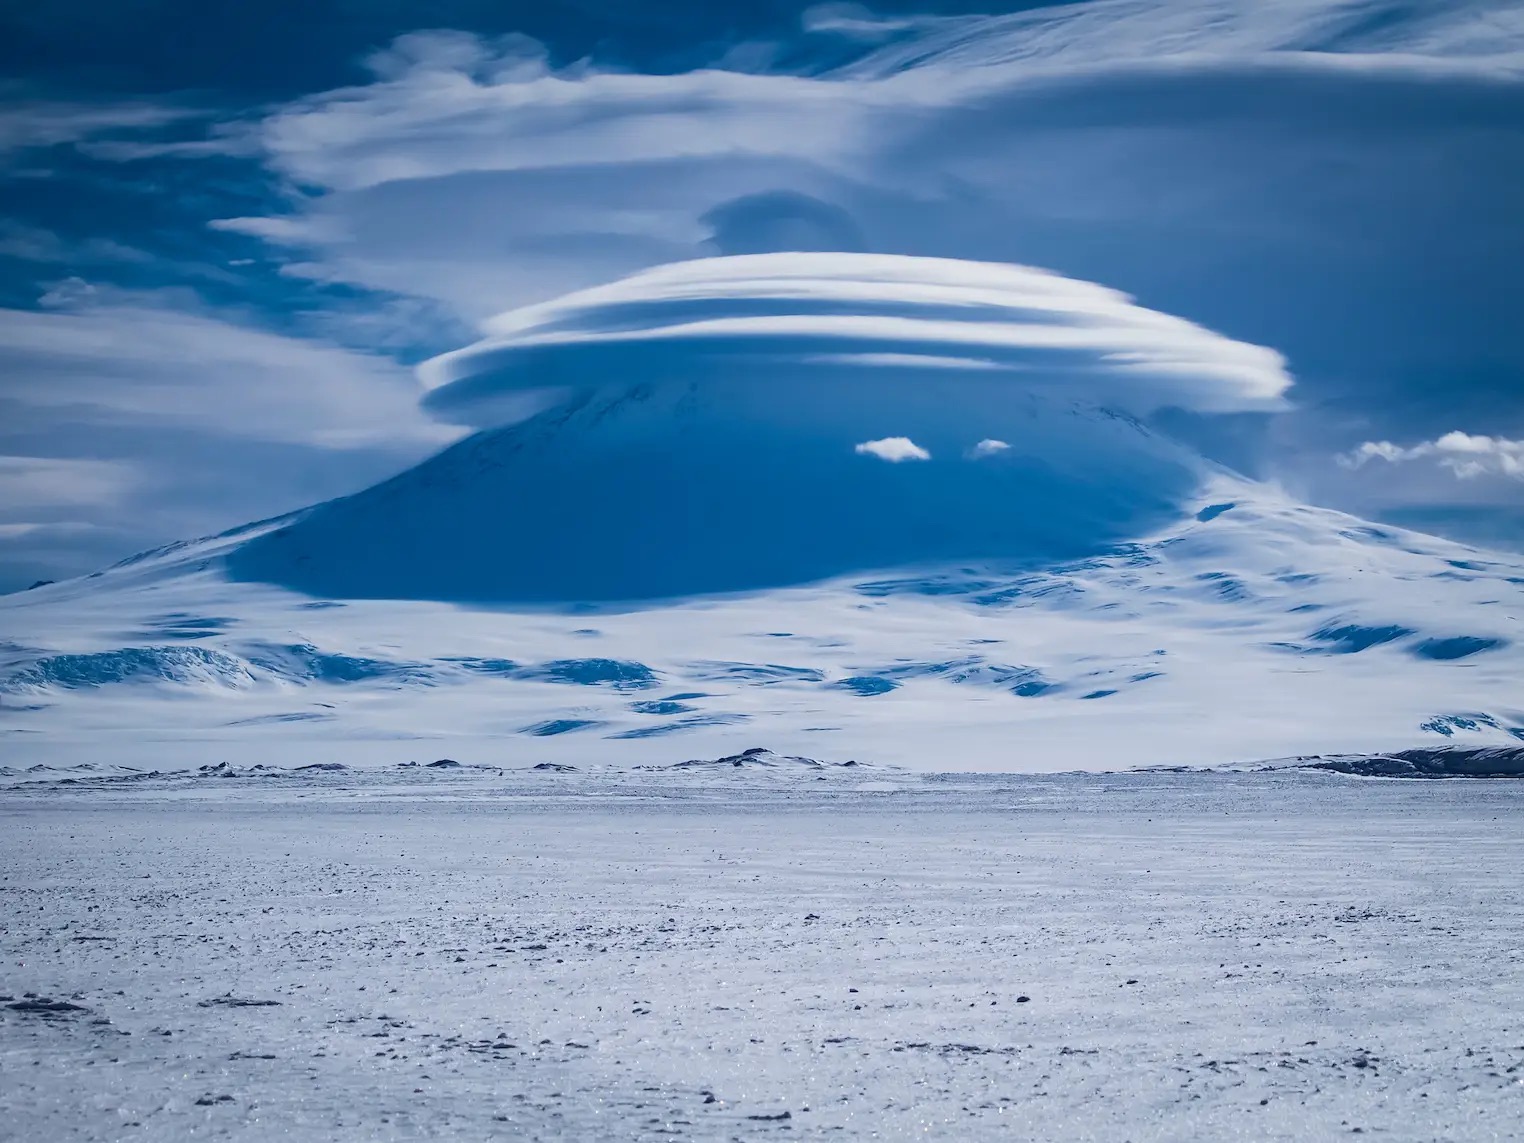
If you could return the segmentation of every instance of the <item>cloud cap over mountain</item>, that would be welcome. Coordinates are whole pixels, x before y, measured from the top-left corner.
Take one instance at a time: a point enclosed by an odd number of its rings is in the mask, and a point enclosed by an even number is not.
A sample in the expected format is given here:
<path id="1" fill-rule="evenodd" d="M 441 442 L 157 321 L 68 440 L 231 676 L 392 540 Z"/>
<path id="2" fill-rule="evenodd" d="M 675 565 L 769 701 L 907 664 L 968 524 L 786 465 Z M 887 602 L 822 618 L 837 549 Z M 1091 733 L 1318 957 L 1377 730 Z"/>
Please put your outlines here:
<path id="1" fill-rule="evenodd" d="M 858 253 L 810 252 L 732 256 L 665 265 L 551 301 L 506 312 L 486 323 L 486 339 L 422 365 L 427 407 L 441 418 L 478 427 L 504 423 L 504 395 L 670 381 L 713 383 L 807 376 L 831 384 L 919 378 L 928 384 L 971 375 L 1141 414 L 1172 405 L 1208 413 L 1279 409 L 1292 382 L 1283 359 L 1273 350 L 1228 339 L 1193 323 L 1141 307 L 1121 292 L 1031 267 L 953 259 Z"/>

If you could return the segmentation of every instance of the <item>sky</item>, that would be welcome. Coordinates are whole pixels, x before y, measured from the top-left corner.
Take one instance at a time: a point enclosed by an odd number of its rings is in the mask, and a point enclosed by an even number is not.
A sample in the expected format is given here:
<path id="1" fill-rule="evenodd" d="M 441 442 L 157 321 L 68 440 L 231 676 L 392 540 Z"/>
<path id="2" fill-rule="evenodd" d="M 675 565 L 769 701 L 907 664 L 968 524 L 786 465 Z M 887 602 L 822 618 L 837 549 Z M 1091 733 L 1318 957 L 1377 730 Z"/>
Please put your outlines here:
<path id="1" fill-rule="evenodd" d="M 317 0 L 232 6 L 169 0 L 0 1 L 0 325 L 0 591 L 90 571 L 149 546 L 206 534 L 360 489 L 432 454 L 474 427 L 440 411 L 419 363 L 493 336 L 493 315 L 575 294 L 565 312 L 596 329 L 603 311 L 583 294 L 695 258 L 789 252 L 903 255 L 1038 267 L 1190 328 L 1274 354 L 1285 397 L 1269 403 L 1152 402 L 1142 414 L 1219 460 L 1313 502 L 1473 542 L 1524 549 L 1524 9 L 1512 0 L 1093 0 L 1072 4 L 706 2 Z"/>

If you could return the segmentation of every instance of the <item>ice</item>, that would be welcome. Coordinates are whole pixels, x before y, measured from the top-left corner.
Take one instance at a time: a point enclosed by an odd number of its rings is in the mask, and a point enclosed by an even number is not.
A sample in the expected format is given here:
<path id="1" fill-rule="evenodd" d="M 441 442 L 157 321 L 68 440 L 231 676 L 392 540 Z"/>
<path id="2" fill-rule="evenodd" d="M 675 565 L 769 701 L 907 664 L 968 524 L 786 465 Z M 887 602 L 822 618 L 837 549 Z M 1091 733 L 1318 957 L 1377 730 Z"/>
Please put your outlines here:
<path id="1" fill-rule="evenodd" d="M 1523 1053 L 1515 1017 L 1524 994 L 1521 783 L 1374 781 L 1316 772 L 1010 776 L 926 775 L 760 755 L 638 772 L 406 768 L 196 777 L 14 788 L 0 797 L 0 866 L 8 919 L 0 935 L 0 1122 L 14 1139 L 563 1138 L 1121 1139 L 1506 1138 L 1516 1130 Z"/>

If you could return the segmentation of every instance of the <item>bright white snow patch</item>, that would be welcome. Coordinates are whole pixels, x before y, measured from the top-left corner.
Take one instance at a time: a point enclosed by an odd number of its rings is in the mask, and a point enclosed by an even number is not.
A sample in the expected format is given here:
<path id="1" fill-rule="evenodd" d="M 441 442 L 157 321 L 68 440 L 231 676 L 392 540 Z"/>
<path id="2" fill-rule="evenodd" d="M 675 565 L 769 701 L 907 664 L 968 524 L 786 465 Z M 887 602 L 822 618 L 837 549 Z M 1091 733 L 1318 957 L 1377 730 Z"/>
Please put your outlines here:
<path id="1" fill-rule="evenodd" d="M 906 437 L 901 436 L 863 442 L 855 445 L 855 452 L 861 455 L 871 455 L 888 462 L 897 463 L 910 460 L 923 461 L 932 459 L 930 452 L 922 448 Z"/>

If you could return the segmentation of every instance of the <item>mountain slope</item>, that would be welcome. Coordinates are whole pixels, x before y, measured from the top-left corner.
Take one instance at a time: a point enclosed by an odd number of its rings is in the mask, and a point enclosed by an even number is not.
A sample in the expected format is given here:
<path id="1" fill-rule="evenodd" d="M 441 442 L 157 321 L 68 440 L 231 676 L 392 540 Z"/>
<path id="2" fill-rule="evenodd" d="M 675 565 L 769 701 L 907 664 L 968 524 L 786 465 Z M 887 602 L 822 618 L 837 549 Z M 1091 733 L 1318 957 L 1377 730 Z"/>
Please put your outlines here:
<path id="1" fill-rule="evenodd" d="M 1030 564 L 1092 555 L 1174 519 L 1211 467 L 1120 413 L 1021 394 L 991 401 L 989 383 L 976 378 L 927 386 L 880 387 L 875 399 L 805 382 L 757 387 L 678 384 L 590 392 L 523 423 L 479 434 L 407 473 L 357 495 L 325 504 L 241 547 L 228 561 L 234 577 L 345 598 L 406 598 L 501 603 L 567 604 L 659 599 L 786 586 L 880 568 L 997 557 Z M 887 461 L 857 446 L 901 438 L 910 425 L 924 458 Z"/>
<path id="2" fill-rule="evenodd" d="M 401 763 L 434 753 L 504 762 L 612 763 L 724 756 L 758 744 L 810 758 L 859 758 L 931 769 L 1067 769 L 1398 750 L 1433 743 L 1505 744 L 1524 737 L 1524 562 L 1311 508 L 1218 467 L 1135 419 L 1165 406 L 1207 413 L 1280 409 L 1292 381 L 1279 354 L 1139 306 L 1116 291 L 1025 267 L 882 255 L 815 253 L 728 257 L 662 267 L 496 318 L 481 341 L 425 365 L 426 407 L 482 431 L 430 460 L 364 492 L 211 538 L 144 554 L 98 575 L 0 599 L 0 715 L 9 754 L 51 764 L 61 759 L 228 762 Z"/>
<path id="3" fill-rule="evenodd" d="M 923 768 L 1039 770 L 1220 762 L 1302 754 L 1383 751 L 1440 743 L 1502 744 L 1524 738 L 1524 562 L 1310 508 L 1240 479 L 1210 476 L 1178 521 L 1096 556 L 1016 568 L 983 560 L 839 577 L 818 584 L 628 607 L 511 609 L 425 601 L 315 598 L 285 588 L 230 580 L 227 565 L 287 521 L 149 556 L 99 575 L 0 599 L 0 702 L 9 757 L 19 761 L 324 761 L 385 765 L 443 755 L 504 763 L 622 764 L 724 754 L 758 743 L 813 757 L 858 758 Z"/>

